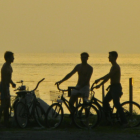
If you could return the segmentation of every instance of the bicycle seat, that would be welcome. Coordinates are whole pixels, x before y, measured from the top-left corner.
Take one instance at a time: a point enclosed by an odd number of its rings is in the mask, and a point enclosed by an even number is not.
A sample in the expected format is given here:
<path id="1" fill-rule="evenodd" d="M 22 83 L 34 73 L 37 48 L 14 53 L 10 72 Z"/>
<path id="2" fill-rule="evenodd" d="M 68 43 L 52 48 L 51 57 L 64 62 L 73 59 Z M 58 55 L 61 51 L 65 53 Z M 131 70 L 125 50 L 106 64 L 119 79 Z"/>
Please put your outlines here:
<path id="1" fill-rule="evenodd" d="M 19 96 L 24 96 L 29 92 L 27 91 L 20 91 L 15 93 Z"/>

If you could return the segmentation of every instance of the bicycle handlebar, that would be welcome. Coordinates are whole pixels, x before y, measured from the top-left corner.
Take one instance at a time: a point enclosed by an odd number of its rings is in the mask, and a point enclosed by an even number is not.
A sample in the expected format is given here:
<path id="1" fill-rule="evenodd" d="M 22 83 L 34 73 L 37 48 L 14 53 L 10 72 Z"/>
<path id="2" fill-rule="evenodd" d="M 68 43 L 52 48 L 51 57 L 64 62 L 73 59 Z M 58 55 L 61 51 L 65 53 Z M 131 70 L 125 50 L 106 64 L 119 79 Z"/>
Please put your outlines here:
<path id="1" fill-rule="evenodd" d="M 17 83 L 21 83 L 22 85 L 23 81 L 24 80 L 20 80 L 20 81 L 15 82 Z"/>
<path id="2" fill-rule="evenodd" d="M 59 84 L 57 84 L 57 85 L 57 89 L 60 91 L 64 91 L 62 92 L 67 91 L 69 90 L 67 89 L 68 90 L 60 89 Z"/>
<path id="3" fill-rule="evenodd" d="M 44 78 L 38 82 L 34 90 L 31 91 L 34 91 L 38 88 L 39 84 L 46 78 Z"/>
<path id="4" fill-rule="evenodd" d="M 91 87 L 91 90 L 92 92 L 94 88 L 98 88 L 97 87 L 93 85 L 97 83 L 94 82 Z"/>

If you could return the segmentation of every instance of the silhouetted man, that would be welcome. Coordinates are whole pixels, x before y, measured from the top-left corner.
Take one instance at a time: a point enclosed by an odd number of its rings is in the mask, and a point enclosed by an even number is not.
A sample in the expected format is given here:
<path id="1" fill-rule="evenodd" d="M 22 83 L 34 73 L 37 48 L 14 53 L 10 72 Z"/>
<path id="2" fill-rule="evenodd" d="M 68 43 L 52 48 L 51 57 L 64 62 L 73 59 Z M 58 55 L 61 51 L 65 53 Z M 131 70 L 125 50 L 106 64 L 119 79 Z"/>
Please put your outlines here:
<path id="1" fill-rule="evenodd" d="M 16 85 L 12 80 L 12 74 L 13 70 L 12 69 L 11 64 L 14 60 L 14 54 L 12 52 L 8 51 L 6 53 L 5 51 L 4 57 L 6 62 L 3 65 L 1 69 L 1 85 L 0 83 L 1 87 L 0 85 L 1 89 L 1 102 L 0 113 L 0 117 L 1 119 L 2 111 L 4 111 L 4 123 L 7 128 L 9 125 L 9 115 L 10 99 L 10 93 L 9 89 L 10 83 L 14 89 L 16 86 Z"/>
<path id="2" fill-rule="evenodd" d="M 96 88 L 100 88 L 101 84 L 102 85 L 110 79 L 110 83 L 109 90 L 105 97 L 103 101 L 103 106 L 106 113 L 106 115 L 107 115 L 110 109 L 110 107 L 109 102 L 113 99 L 114 106 L 116 107 L 120 115 L 121 121 L 124 127 L 128 125 L 125 115 L 122 108 L 120 104 L 120 98 L 122 94 L 122 87 L 120 83 L 121 75 L 121 71 L 120 67 L 117 63 L 116 60 L 118 56 L 117 52 L 115 51 L 111 51 L 113 52 L 109 52 L 109 58 L 108 56 L 110 63 L 111 61 L 112 66 L 109 73 L 106 75 L 94 81 L 96 82 L 94 83 L 98 83 L 101 79 L 103 81 L 100 84 L 96 86 Z"/>
<path id="3" fill-rule="evenodd" d="M 56 84 L 60 84 L 71 77 L 71 76 L 77 72 L 78 74 L 78 81 L 76 87 L 77 88 L 72 90 L 69 102 L 71 109 L 72 111 L 75 101 L 76 101 L 78 97 L 83 97 L 83 99 L 84 99 L 88 98 L 89 94 L 90 80 L 91 76 L 93 72 L 93 70 L 92 66 L 90 66 L 87 62 L 89 56 L 88 53 L 85 52 L 81 53 L 81 61 L 83 62 L 75 66 L 76 67 L 61 80 L 55 83 Z"/>

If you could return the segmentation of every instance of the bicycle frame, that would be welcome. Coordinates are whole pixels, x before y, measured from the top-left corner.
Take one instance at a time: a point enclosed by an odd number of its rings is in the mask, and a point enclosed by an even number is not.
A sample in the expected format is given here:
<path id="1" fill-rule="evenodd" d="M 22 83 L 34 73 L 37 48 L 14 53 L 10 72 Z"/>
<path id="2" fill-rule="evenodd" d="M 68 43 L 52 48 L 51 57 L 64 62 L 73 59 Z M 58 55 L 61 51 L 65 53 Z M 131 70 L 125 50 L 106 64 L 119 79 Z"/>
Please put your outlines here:
<path id="1" fill-rule="evenodd" d="M 103 109 L 103 103 L 103 102 L 98 99 L 94 97 L 92 101 L 91 100 L 91 104 L 96 104 L 99 109 Z M 102 106 L 100 105 L 101 103 L 102 105 Z"/>
<path id="2" fill-rule="evenodd" d="M 69 105 L 69 101 L 64 98 L 63 95 L 62 93 L 61 100 L 64 101 L 60 104 L 62 105 L 63 102 L 69 111 L 71 114 L 70 106 Z"/>
<path id="3" fill-rule="evenodd" d="M 103 102 L 98 99 L 94 97 L 95 92 L 93 91 L 94 94 L 93 94 L 91 99 L 89 103 L 91 104 L 95 104 L 93 105 L 97 106 L 98 109 L 103 111 L 104 112 L 105 112 L 103 108 Z M 112 109 L 110 106 L 110 112 L 108 113 L 112 116 L 109 116 L 113 119 L 116 118 L 116 113 L 113 113 L 114 105 L 113 105 Z M 93 86 L 93 88 L 92 91 L 94 88 Z M 102 103 L 102 107 L 101 105 Z"/>
<path id="4" fill-rule="evenodd" d="M 19 92 L 16 94 L 20 94 L 21 98 L 21 100 L 17 103 L 15 111 L 15 118 L 19 127 L 24 128 L 27 126 L 29 118 L 31 118 L 33 115 L 33 117 L 37 122 L 40 126 L 43 126 L 42 122 L 37 118 L 41 116 L 37 115 L 40 114 L 40 112 L 38 112 L 38 108 L 41 112 L 42 113 L 43 113 L 44 116 L 45 114 L 45 112 L 42 107 L 41 107 L 39 102 L 36 97 L 35 92 L 35 91 L 38 87 L 40 83 L 41 82 L 46 78 L 44 78 L 38 82 L 34 90 L 29 91 L 25 91 Z M 31 99 L 29 99 L 29 103 L 27 99 L 29 97 L 25 95 L 30 95 L 31 93 L 32 95 Z M 23 122 L 20 120 L 23 118 L 25 118 Z"/>
<path id="5" fill-rule="evenodd" d="M 33 98 L 27 105 L 27 101 L 25 99 L 25 103 L 28 109 L 29 117 L 33 115 L 34 111 L 33 113 L 34 110 L 33 109 L 35 108 L 36 104 L 38 101 L 37 99 L 34 91 L 31 91 L 32 96 L 33 94 Z"/>
<path id="6" fill-rule="evenodd" d="M 65 106 L 66 106 L 70 113 L 72 113 L 72 110 L 71 112 L 69 101 L 65 99 L 63 95 L 64 95 L 64 92 L 69 92 L 68 88 L 67 90 L 60 89 L 58 84 L 57 83 L 57 87 L 59 91 L 62 91 L 61 100 L 63 101 L 62 103 L 61 101 L 61 106 L 62 104 L 64 101 Z M 59 101 L 57 102 L 60 103 Z M 73 88 L 74 90 L 74 87 Z"/>

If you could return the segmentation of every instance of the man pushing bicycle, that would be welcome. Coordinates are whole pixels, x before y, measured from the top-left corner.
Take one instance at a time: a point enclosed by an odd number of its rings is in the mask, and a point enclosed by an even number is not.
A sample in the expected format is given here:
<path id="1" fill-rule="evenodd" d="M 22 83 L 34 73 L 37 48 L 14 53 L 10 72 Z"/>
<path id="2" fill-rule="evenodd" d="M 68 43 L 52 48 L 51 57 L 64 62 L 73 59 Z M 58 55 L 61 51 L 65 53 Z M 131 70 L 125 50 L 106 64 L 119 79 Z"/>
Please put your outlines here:
<path id="1" fill-rule="evenodd" d="M 122 87 L 120 82 L 121 76 L 121 71 L 120 67 L 117 63 L 116 61 L 118 56 L 117 52 L 116 51 L 112 51 L 110 52 L 109 53 L 109 58 L 108 56 L 110 63 L 111 61 L 112 66 L 109 73 L 106 75 L 96 80 L 95 81 L 96 84 L 100 81 L 102 80 L 102 82 L 96 86 L 96 88 L 100 88 L 101 84 L 102 85 L 110 79 L 110 86 L 108 88 L 109 90 L 105 97 L 103 101 L 103 106 L 105 113 L 106 111 L 105 115 L 107 115 L 109 111 L 110 107 L 109 102 L 113 99 L 114 106 L 115 106 L 120 116 L 120 117 L 122 124 L 123 127 L 127 127 L 128 125 L 125 114 L 124 113 L 122 107 L 120 103 L 120 97 L 121 97 L 123 93 L 122 92 Z"/>
<path id="2" fill-rule="evenodd" d="M 76 101 L 78 97 L 82 97 L 83 99 L 87 99 L 89 95 L 90 79 L 93 72 L 93 70 L 92 66 L 90 66 L 87 62 L 89 56 L 88 53 L 84 52 L 82 53 L 81 54 L 81 59 L 82 63 L 76 65 L 74 69 L 69 73 L 61 80 L 55 83 L 56 84 L 60 84 L 71 77 L 71 76 L 77 72 L 78 74 L 78 81 L 75 89 L 72 90 L 69 102 L 71 110 L 73 110 L 74 104 Z"/>

